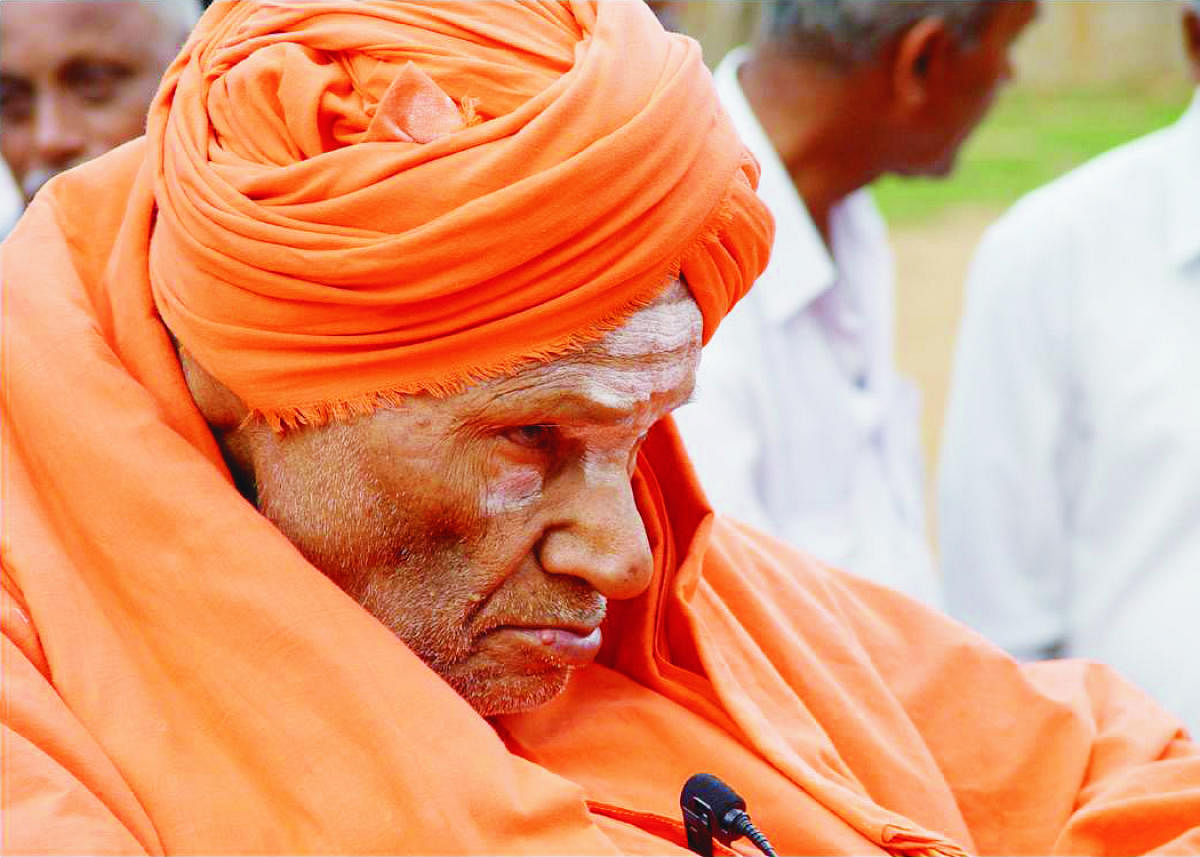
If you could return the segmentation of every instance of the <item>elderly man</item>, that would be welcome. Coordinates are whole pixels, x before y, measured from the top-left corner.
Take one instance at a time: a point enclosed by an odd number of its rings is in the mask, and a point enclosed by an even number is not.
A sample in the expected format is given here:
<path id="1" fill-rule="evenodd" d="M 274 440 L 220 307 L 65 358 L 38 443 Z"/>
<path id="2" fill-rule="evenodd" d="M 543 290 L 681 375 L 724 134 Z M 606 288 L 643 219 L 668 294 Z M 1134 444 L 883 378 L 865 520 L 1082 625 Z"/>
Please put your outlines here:
<path id="1" fill-rule="evenodd" d="M 826 570 L 754 532 L 713 516 L 698 489 L 667 413 L 690 394 L 700 347 L 765 264 L 770 221 L 751 189 L 758 172 L 718 107 L 695 43 L 665 33 L 642 3 L 367 3 L 215 3 L 166 79 L 152 110 L 146 137 L 51 182 L 4 246 L 3 849 L 16 853 L 685 853 L 679 786 L 695 771 L 712 771 L 741 790 L 758 824 L 781 853 L 916 854 L 1179 851 L 1200 846 L 1200 754 L 1175 721 L 1103 668 L 1076 663 L 1026 667 L 902 595 Z"/>
<path id="2" fill-rule="evenodd" d="M 865 186 L 885 173 L 941 175 L 950 171 L 959 147 L 987 110 L 998 86 L 1009 77 L 1008 49 L 1036 10 L 1029 2 L 893 2 L 889 0 L 780 0 L 765 3 L 758 40 L 726 57 L 716 72 L 716 88 L 736 127 L 762 166 L 761 194 L 778 226 L 770 266 L 751 294 L 724 325 L 707 352 L 695 403 L 679 411 L 679 426 L 715 509 L 739 517 L 837 566 L 936 604 L 941 597 L 925 530 L 917 395 L 894 366 L 892 260 L 884 224 Z"/>
<path id="3" fill-rule="evenodd" d="M 55 2 L 7 0 L 0 4 L 0 148 L 28 202 L 45 181 L 64 170 L 95 157 L 143 133 L 146 111 L 162 74 L 183 43 L 200 13 L 197 0 L 98 0 Z"/>
<path id="4" fill-rule="evenodd" d="M 1022 659 L 1080 655 L 1112 662 L 1195 729 L 1200 728 L 1200 629 L 1192 610 L 1200 600 L 1200 511 L 1195 502 L 1200 463 L 1200 348 L 1200 91 L 1177 123 L 1098 158 L 1022 200 L 987 232 L 972 264 L 943 449 L 941 512 L 948 609 Z M 1200 1 L 1184 6 L 1183 34 L 1195 81 L 1200 81 Z"/>

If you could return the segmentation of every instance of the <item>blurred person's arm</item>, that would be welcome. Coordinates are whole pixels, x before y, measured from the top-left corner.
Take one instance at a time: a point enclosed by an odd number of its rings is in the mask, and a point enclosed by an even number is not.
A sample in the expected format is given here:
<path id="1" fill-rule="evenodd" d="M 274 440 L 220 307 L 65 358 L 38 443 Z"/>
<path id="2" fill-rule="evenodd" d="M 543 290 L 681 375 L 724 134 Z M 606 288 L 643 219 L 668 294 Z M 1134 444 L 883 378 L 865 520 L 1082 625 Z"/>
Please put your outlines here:
<path id="1" fill-rule="evenodd" d="M 1046 209 L 1022 205 L 987 232 L 972 265 L 951 388 L 942 451 L 939 492 L 939 526 L 947 610 L 980 631 L 1021 659 L 1055 656 L 1065 643 L 1068 567 L 1067 486 L 1079 455 L 1072 447 L 1067 325 L 1070 278 L 1070 244 L 1046 215 Z"/>

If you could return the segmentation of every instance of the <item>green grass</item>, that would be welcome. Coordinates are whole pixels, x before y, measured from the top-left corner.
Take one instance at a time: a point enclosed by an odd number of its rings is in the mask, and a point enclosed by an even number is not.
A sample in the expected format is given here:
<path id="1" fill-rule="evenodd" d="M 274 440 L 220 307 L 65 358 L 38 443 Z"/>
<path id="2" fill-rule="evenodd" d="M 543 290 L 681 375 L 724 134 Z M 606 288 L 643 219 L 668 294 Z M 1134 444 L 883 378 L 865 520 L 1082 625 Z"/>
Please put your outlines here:
<path id="1" fill-rule="evenodd" d="M 910 223 L 928 218 L 954 206 L 966 204 L 1000 209 L 1008 206 L 1025 193 L 1045 183 L 1098 154 L 1172 122 L 1186 107 L 1193 91 L 1186 84 L 1171 82 L 1119 89 L 1046 92 L 1016 87 L 1002 95 L 993 111 L 963 148 L 955 174 L 944 180 L 886 177 L 875 184 L 876 198 L 891 224 Z"/>

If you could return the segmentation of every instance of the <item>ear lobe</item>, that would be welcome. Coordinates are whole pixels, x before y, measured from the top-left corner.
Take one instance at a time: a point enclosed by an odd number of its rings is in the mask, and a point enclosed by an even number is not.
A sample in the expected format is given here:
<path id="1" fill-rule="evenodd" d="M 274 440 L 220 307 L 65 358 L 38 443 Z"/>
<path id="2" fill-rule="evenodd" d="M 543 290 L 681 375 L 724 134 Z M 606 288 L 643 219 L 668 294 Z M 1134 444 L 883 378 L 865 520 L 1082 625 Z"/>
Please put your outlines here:
<path id="1" fill-rule="evenodd" d="M 950 45 L 950 37 L 941 17 L 931 16 L 920 20 L 903 33 L 898 40 L 893 59 L 893 86 L 898 103 L 911 110 L 923 107 L 932 97 L 931 86 L 938 78 L 944 67 Z"/>
<path id="2" fill-rule="evenodd" d="M 186 351 L 180 346 L 179 351 L 180 362 L 189 391 L 198 408 L 208 424 L 217 434 L 229 432 L 238 428 L 250 413 L 240 398 L 209 373 Z"/>

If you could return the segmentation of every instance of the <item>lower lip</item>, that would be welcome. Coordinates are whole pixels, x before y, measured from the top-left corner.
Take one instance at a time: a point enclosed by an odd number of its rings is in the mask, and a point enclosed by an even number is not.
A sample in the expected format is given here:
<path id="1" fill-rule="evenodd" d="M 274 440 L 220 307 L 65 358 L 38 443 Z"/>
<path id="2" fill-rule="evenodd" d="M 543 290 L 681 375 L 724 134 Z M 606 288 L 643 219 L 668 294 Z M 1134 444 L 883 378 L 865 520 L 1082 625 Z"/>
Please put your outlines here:
<path id="1" fill-rule="evenodd" d="M 565 666 L 584 666 L 592 662 L 599 651 L 602 640 L 602 631 L 597 627 L 587 634 L 583 635 L 559 628 L 532 628 L 510 629 L 515 633 L 542 649 L 544 653 L 555 661 Z"/>

